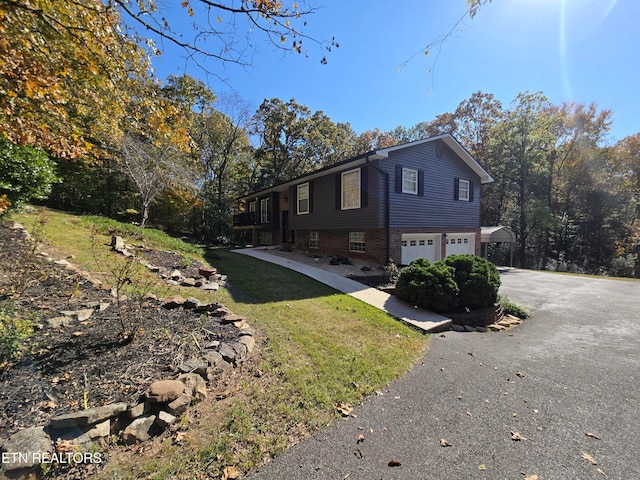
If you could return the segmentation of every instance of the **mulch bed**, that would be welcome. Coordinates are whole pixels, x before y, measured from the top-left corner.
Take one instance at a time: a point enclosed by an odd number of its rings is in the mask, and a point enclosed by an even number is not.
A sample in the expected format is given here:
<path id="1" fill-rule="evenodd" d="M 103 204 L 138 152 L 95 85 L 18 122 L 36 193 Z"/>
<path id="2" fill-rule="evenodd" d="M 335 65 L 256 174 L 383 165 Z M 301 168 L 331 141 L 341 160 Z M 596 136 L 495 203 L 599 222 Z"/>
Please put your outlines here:
<path id="1" fill-rule="evenodd" d="M 123 303 L 120 315 L 110 290 L 99 289 L 81 274 L 54 263 L 34 252 L 34 243 L 28 240 L 23 232 L 0 222 L 0 315 L 13 311 L 19 317 L 32 319 L 33 324 L 41 324 L 25 342 L 21 355 L 16 361 L 0 354 L 0 438 L 6 438 L 22 428 L 47 424 L 52 416 L 79 410 L 86 406 L 97 406 L 118 401 L 134 405 L 153 380 L 177 377 L 176 366 L 196 352 L 199 346 L 214 340 L 231 340 L 237 337 L 237 328 L 222 324 L 214 317 L 203 316 L 183 309 L 166 310 L 155 300 L 132 299 Z M 91 302 L 111 303 L 104 311 L 96 310 L 87 321 L 73 320 L 69 325 L 58 328 L 47 327 L 46 319 L 58 316 L 60 311 L 77 309 Z M 197 274 L 198 263 L 185 264 L 184 258 L 177 254 L 144 249 L 143 254 L 150 264 L 166 269 L 182 268 L 185 274 Z M 124 338 L 120 318 L 135 319 L 137 336 Z"/>

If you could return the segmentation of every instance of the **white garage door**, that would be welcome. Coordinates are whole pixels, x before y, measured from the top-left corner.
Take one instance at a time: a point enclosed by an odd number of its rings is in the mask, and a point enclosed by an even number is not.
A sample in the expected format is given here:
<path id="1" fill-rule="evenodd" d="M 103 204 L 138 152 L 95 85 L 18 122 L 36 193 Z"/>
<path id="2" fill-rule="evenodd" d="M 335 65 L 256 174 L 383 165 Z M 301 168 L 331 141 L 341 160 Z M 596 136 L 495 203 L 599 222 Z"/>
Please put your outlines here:
<path id="1" fill-rule="evenodd" d="M 461 233 L 462 234 L 451 233 L 447 234 L 446 243 L 446 255 L 459 254 L 475 254 L 475 234 Z"/>
<path id="2" fill-rule="evenodd" d="M 401 264 L 406 265 L 418 258 L 425 258 L 432 262 L 434 262 L 440 259 L 440 234 L 402 234 L 402 257 Z"/>

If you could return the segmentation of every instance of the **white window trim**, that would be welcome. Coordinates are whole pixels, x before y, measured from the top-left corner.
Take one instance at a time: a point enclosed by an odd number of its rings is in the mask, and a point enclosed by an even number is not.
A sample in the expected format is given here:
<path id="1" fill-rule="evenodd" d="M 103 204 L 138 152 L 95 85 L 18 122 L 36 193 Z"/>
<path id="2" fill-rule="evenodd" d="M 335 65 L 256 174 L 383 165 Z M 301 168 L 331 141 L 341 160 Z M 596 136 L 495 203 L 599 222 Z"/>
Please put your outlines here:
<path id="1" fill-rule="evenodd" d="M 361 206 L 361 169 L 356 169 L 345 172 L 342 172 L 341 177 L 341 210 L 359 209 Z M 357 173 L 357 194 L 355 198 L 355 204 L 346 206 L 345 203 L 346 198 L 345 197 L 345 176 L 355 174 L 353 173 Z"/>
<path id="2" fill-rule="evenodd" d="M 418 171 L 414 169 L 406 168 L 402 167 L 402 193 L 405 193 L 417 195 L 418 193 L 418 186 L 419 178 Z M 410 189 L 406 188 L 405 183 L 406 175 L 412 172 L 415 176 L 414 188 Z"/>
<path id="3" fill-rule="evenodd" d="M 297 214 L 301 215 L 310 214 L 310 195 L 309 182 L 297 185 Z M 307 200 L 306 210 L 302 210 L 300 207 L 301 200 Z M 306 189 L 306 197 L 302 197 L 301 193 L 305 191 Z"/>
<path id="4" fill-rule="evenodd" d="M 310 231 L 309 234 L 309 248 L 312 249 L 319 249 L 319 232 L 317 231 Z"/>
<path id="5" fill-rule="evenodd" d="M 366 249 L 366 239 L 365 232 L 349 232 L 349 251 L 357 253 L 364 253 Z M 352 244 L 357 244 L 358 248 L 352 248 Z M 360 250 L 359 245 L 363 245 Z"/>
<path id="6" fill-rule="evenodd" d="M 268 223 L 269 221 L 269 199 L 267 198 L 263 198 L 260 202 L 260 219 L 261 223 Z"/>
<path id="7" fill-rule="evenodd" d="M 459 200 L 464 201 L 469 201 L 470 199 L 470 181 L 461 179 L 459 181 L 458 196 Z M 463 189 L 463 185 L 467 187 Z"/>

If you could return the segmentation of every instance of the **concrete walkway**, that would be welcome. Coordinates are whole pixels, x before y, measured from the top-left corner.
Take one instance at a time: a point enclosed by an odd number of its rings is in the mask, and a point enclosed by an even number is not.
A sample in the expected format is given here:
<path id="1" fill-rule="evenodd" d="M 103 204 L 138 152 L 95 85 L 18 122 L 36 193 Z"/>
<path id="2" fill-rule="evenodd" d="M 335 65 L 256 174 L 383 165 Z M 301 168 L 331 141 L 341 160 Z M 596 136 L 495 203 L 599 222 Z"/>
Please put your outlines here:
<path id="1" fill-rule="evenodd" d="M 350 279 L 321 269 L 287 259 L 276 255 L 272 255 L 263 249 L 252 249 L 248 248 L 235 250 L 233 252 L 250 256 L 265 261 L 276 264 L 295 271 L 349 295 L 386 312 L 392 316 L 417 327 L 427 332 L 439 332 L 448 329 L 451 324 L 451 320 L 441 315 L 422 309 L 413 307 L 399 300 L 394 296 Z"/>

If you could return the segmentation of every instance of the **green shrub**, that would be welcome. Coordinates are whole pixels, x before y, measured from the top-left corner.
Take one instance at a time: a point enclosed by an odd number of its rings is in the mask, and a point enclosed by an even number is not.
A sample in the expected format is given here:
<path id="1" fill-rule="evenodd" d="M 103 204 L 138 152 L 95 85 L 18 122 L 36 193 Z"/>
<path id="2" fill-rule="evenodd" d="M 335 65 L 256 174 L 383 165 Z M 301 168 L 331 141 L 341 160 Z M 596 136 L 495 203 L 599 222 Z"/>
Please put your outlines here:
<path id="1" fill-rule="evenodd" d="M 505 296 L 499 296 L 499 302 L 502 308 L 505 315 L 511 315 L 522 319 L 526 319 L 531 317 L 532 315 L 531 311 L 524 307 L 511 301 Z"/>
<path id="2" fill-rule="evenodd" d="M 51 185 L 59 180 L 55 173 L 56 163 L 50 159 L 45 151 L 36 147 L 15 145 L 0 135 L 0 195 L 7 195 L 8 199 L 14 208 L 32 199 L 46 199 L 50 191 Z"/>
<path id="3" fill-rule="evenodd" d="M 421 258 L 413 261 L 401 271 L 396 285 L 395 292 L 397 297 L 414 305 L 438 312 L 452 311 L 457 305 L 458 288 L 453 277 L 454 269 L 441 262 L 431 264 L 428 260 Z"/>
<path id="4" fill-rule="evenodd" d="M 32 332 L 33 319 L 28 315 L 20 315 L 16 313 L 13 306 L 2 306 L 0 309 L 0 363 L 5 360 L 13 360 L 19 358 L 22 353 L 23 349 L 24 340 L 30 336 Z"/>
<path id="5" fill-rule="evenodd" d="M 468 254 L 449 255 L 444 261 L 446 265 L 454 269 L 454 279 L 459 289 L 458 298 L 458 306 L 461 308 L 475 309 L 480 308 L 489 307 L 495 304 L 498 298 L 498 291 L 501 282 L 498 270 L 494 264 L 479 256 Z"/>

